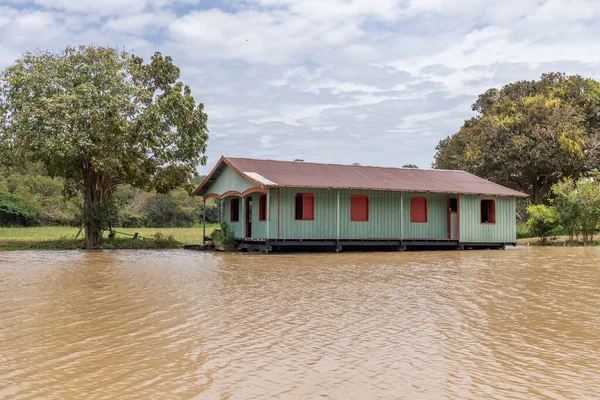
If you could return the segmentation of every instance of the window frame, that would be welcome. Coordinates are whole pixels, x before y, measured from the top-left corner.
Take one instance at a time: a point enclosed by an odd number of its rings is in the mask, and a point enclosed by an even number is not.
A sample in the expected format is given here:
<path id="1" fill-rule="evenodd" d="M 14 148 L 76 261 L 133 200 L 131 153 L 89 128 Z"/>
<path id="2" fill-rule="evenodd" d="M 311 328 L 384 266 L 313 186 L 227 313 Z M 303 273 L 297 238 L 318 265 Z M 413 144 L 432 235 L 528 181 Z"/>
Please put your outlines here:
<path id="1" fill-rule="evenodd" d="M 369 222 L 370 218 L 370 200 L 368 195 L 364 194 L 352 194 L 350 197 L 350 221 L 353 222 Z M 353 211 L 353 198 L 364 199 L 366 202 L 366 219 L 355 219 L 355 215 Z"/>
<path id="2" fill-rule="evenodd" d="M 409 207 L 409 217 L 410 223 L 428 223 L 428 201 L 427 197 L 421 196 L 413 196 L 410 198 Z M 424 200 L 424 210 L 425 208 L 424 215 L 424 221 L 418 220 L 420 221 L 417 221 L 413 220 L 413 200 L 420 200 L 420 199 Z"/>
<path id="3" fill-rule="evenodd" d="M 480 224 L 485 225 L 495 225 L 496 223 L 496 200 L 494 199 L 481 199 L 480 202 Z M 487 223 L 482 220 L 483 203 L 484 201 L 489 202 L 494 205 L 492 207 L 493 213 L 491 214 L 494 218 L 490 218 L 490 208 L 488 204 L 488 221 Z M 488 222 L 491 221 L 489 220 L 493 220 L 492 222 Z"/>
<path id="4" fill-rule="evenodd" d="M 313 193 L 307 192 L 297 192 L 294 196 L 294 220 L 297 221 L 314 221 L 315 219 L 315 197 Z M 305 211 L 304 207 L 304 196 L 308 196 L 312 197 L 312 218 L 310 219 L 304 218 Z M 297 218 L 297 197 L 302 194 L 302 218 Z"/>
<path id="5" fill-rule="evenodd" d="M 265 194 L 261 194 L 259 195 L 258 208 L 259 206 L 258 215 L 258 221 L 261 222 L 265 222 L 267 219 L 267 195 Z"/>
<path id="6" fill-rule="evenodd" d="M 236 197 L 232 197 L 231 199 L 230 197 L 230 222 L 239 222 L 240 220 L 240 198 Z M 237 219 L 233 220 L 234 210 L 234 201 L 238 202 L 237 203 Z"/>

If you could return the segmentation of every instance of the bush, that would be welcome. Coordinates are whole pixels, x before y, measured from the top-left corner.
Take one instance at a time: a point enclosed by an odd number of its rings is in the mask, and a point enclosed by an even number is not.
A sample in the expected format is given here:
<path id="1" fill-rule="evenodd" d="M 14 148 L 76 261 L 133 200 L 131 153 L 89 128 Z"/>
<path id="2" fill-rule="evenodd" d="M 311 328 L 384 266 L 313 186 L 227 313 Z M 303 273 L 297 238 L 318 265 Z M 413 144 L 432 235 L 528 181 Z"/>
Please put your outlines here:
<path id="1" fill-rule="evenodd" d="M 221 210 L 219 201 L 212 201 L 211 202 L 209 198 L 206 205 L 206 224 L 219 224 L 223 217 L 221 214 Z M 200 223 L 202 220 L 202 210 L 199 215 Z"/>
<path id="2" fill-rule="evenodd" d="M 220 224 L 220 230 L 214 229 L 210 236 L 213 241 L 214 245 L 223 245 L 225 246 L 233 244 L 234 240 L 234 233 L 228 226 L 227 222 L 223 221 Z"/>
<path id="3" fill-rule="evenodd" d="M 552 204 L 559 214 L 559 222 L 565 232 L 569 237 L 569 241 L 571 241 L 581 232 L 581 223 L 582 211 L 581 206 L 577 192 L 576 182 L 570 178 L 567 178 L 554 185 L 551 190 L 554 197 L 551 201 Z"/>
<path id="4" fill-rule="evenodd" d="M 563 180 L 552 187 L 552 193 L 554 197 L 551 201 L 559 216 L 559 221 L 570 241 L 582 234 L 583 242 L 591 242 L 600 222 L 600 183 L 597 176 L 586 177 L 575 180 L 568 178 Z"/>
<path id="5" fill-rule="evenodd" d="M 580 225 L 581 229 L 581 233 L 585 242 L 592 242 L 596 231 L 600 222 L 600 183 L 594 179 L 588 178 L 583 178 L 577 181 L 577 192 L 579 199 L 581 214 L 581 220 Z"/>
<path id="6" fill-rule="evenodd" d="M 193 226 L 197 219 L 195 215 L 195 210 L 191 207 L 180 206 L 180 204 L 174 196 L 170 194 L 157 194 L 151 198 L 146 211 L 149 226 L 156 227 L 189 227 Z"/>
<path id="7" fill-rule="evenodd" d="M 556 234 L 560 226 L 559 223 L 559 216 L 555 208 L 542 205 L 532 205 L 527 208 L 527 212 L 530 216 L 527 222 L 527 227 L 530 232 L 541 239 L 541 243 L 546 243 L 548 238 L 549 237 Z"/>
<path id="8" fill-rule="evenodd" d="M 31 209 L 27 207 L 17 198 L 11 195 L 0 195 L 0 226 L 33 226 L 36 222 L 35 216 Z"/>
<path id="9" fill-rule="evenodd" d="M 137 214 L 128 210 L 124 210 L 119 212 L 116 226 L 127 228 L 141 228 L 147 226 L 147 218 L 143 215 Z"/>
<path id="10" fill-rule="evenodd" d="M 171 235 L 165 237 L 162 233 L 158 232 L 150 238 L 127 238 L 117 237 L 105 240 L 105 248 L 110 249 L 168 249 L 181 248 L 182 244 Z"/>
<path id="11" fill-rule="evenodd" d="M 526 223 L 522 222 L 518 222 L 516 226 L 516 235 L 517 239 L 521 239 L 535 237 L 535 235 L 529 231 L 529 230 Z"/>

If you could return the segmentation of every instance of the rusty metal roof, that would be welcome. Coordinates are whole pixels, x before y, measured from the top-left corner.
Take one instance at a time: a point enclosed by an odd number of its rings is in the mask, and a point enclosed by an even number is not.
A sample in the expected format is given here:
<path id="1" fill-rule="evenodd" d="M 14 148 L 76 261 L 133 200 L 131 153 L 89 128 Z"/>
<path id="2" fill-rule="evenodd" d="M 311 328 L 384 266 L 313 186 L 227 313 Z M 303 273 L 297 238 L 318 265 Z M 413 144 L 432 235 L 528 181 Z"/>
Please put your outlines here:
<path id="1" fill-rule="evenodd" d="M 254 184 L 261 187 L 292 187 L 396 191 L 466 194 L 476 194 L 500 196 L 528 197 L 526 194 L 510 189 L 463 171 L 382 167 L 353 165 L 324 164 L 305 162 L 266 160 L 222 157 L 213 171 L 198 188 L 195 193 L 203 194 L 205 187 L 209 181 L 213 181 L 216 177 L 212 176 L 223 162 Z"/>

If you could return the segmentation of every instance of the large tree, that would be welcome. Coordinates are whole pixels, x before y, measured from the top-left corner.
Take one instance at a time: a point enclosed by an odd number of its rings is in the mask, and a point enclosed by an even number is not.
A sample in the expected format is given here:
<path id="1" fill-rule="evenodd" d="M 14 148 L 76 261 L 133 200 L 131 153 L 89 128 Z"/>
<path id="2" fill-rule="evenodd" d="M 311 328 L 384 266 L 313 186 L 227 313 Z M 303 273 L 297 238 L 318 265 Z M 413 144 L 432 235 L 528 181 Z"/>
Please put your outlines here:
<path id="1" fill-rule="evenodd" d="M 600 83 L 591 79 L 557 73 L 544 74 L 539 81 L 521 81 L 509 84 L 500 89 L 490 89 L 481 95 L 471 108 L 478 113 L 474 118 L 467 120 L 457 133 L 439 142 L 433 167 L 448 169 L 462 169 L 504 185 L 530 194 L 532 203 L 539 204 L 544 200 L 552 185 L 564 177 L 577 177 L 599 167 L 600 158 Z"/>
<path id="2" fill-rule="evenodd" d="M 165 192 L 189 183 L 198 165 L 206 163 L 207 119 L 202 103 L 196 103 L 189 87 L 179 81 L 180 71 L 170 58 L 155 52 L 149 63 L 144 63 L 142 58 L 108 47 L 82 46 L 77 48 L 69 47 L 60 53 L 42 52 L 26 53 L 0 74 L 0 162 L 9 166 L 32 162 L 41 162 L 49 175 L 65 178 L 65 195 L 82 197 L 86 248 L 96 248 L 102 244 L 102 233 L 108 222 L 111 212 L 113 190 L 117 184 L 128 183 L 137 187 Z"/>

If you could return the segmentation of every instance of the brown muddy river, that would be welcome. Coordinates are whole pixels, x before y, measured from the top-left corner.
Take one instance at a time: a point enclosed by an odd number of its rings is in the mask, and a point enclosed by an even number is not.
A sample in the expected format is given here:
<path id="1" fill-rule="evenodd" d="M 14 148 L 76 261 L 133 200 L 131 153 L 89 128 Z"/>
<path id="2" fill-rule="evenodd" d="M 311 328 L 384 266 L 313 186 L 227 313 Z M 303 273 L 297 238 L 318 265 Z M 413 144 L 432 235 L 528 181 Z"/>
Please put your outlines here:
<path id="1" fill-rule="evenodd" d="M 504 251 L 310 254 L 290 255 L 209 254 L 181 251 L 52 252 L 0 252 L 0 398 L 54 398 L 285 399 L 596 399 L 600 397 L 600 248 L 522 248 Z"/>

